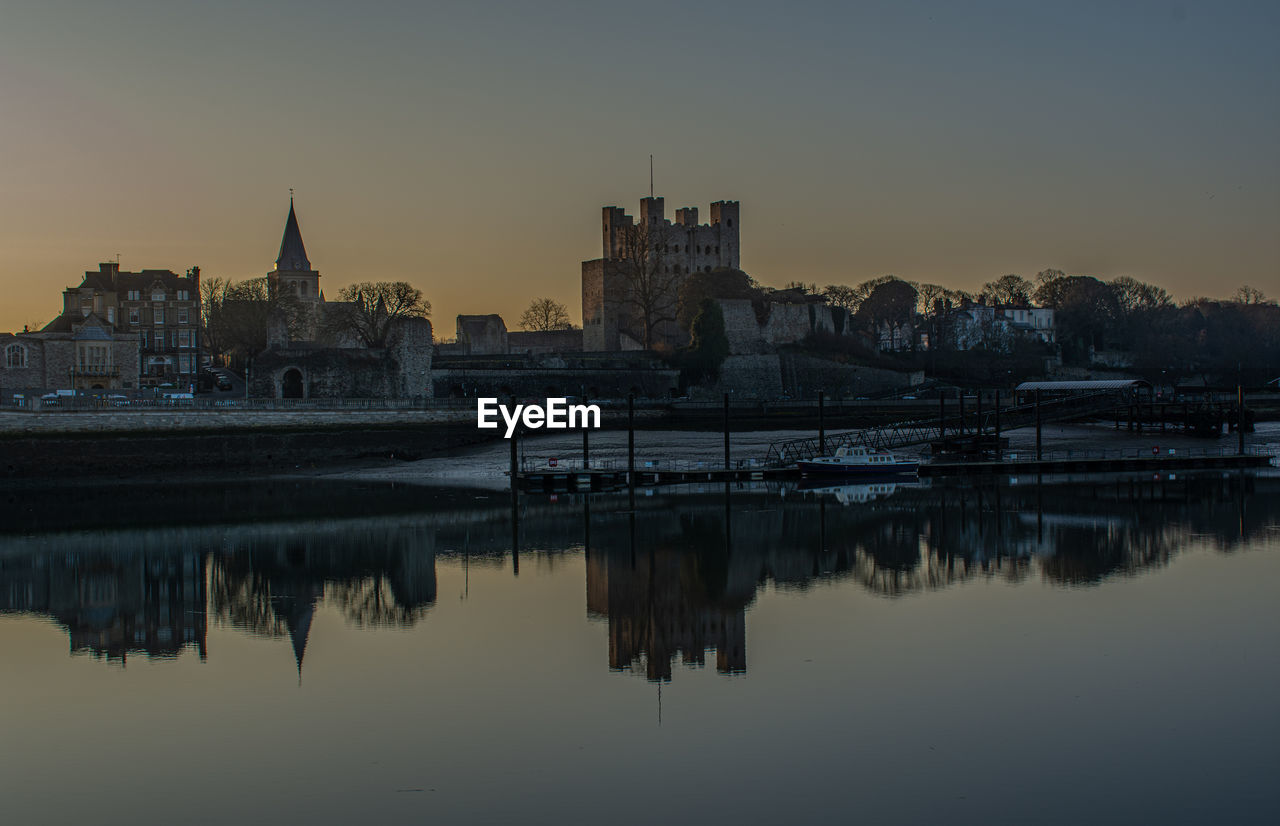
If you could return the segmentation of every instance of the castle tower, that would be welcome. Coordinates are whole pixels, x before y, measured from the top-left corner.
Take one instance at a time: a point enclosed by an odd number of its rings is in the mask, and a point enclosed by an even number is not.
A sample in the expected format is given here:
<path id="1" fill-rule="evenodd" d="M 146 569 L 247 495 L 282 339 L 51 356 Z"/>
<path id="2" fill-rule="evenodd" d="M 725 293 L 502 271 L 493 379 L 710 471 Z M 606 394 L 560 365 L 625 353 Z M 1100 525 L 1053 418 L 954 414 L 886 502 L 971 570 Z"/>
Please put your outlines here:
<path id="1" fill-rule="evenodd" d="M 319 273 L 313 269 L 307 256 L 297 220 L 292 197 L 275 269 L 267 275 L 273 288 L 296 296 L 303 301 L 318 302 L 322 299 L 318 284 Z"/>

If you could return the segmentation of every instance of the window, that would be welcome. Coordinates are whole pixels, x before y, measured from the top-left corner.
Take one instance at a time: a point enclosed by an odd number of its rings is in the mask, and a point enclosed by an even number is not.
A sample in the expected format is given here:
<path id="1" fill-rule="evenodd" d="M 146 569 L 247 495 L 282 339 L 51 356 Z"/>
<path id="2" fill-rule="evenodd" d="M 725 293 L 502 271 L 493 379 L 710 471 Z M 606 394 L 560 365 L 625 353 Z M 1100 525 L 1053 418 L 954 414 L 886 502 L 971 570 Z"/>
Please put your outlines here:
<path id="1" fill-rule="evenodd" d="M 181 373 L 189 374 L 193 372 L 193 356 L 190 354 L 179 355 L 179 369 Z"/>
<path id="2" fill-rule="evenodd" d="M 678 245 L 674 245 L 673 250 L 676 254 L 677 253 L 679 252 L 679 245 L 677 244 Z"/>
<path id="3" fill-rule="evenodd" d="M 128 300 L 137 301 L 141 300 L 140 290 L 129 290 L 128 293 Z"/>
<path id="4" fill-rule="evenodd" d="M 189 313 L 187 308 L 179 308 L 177 312 L 177 324 L 188 324 Z"/>
<path id="5" fill-rule="evenodd" d="M 733 222 L 732 218 L 728 218 L 730 219 L 727 219 L 727 224 L 728 228 L 733 226 Z"/>
<path id="6" fill-rule="evenodd" d="M 128 309 L 129 317 L 129 323 L 132 325 L 136 325 L 140 323 L 140 310 L 136 307 L 132 307 Z"/>
<path id="7" fill-rule="evenodd" d="M 158 288 L 152 290 L 151 297 L 151 301 L 164 301 L 166 297 L 164 290 Z"/>
<path id="8" fill-rule="evenodd" d="M 163 307 L 155 307 L 153 313 L 154 325 L 160 326 L 164 324 L 165 316 L 165 312 Z"/>
<path id="9" fill-rule="evenodd" d="M 147 349 L 149 340 L 148 332 L 146 329 L 140 331 L 140 349 Z"/>
<path id="10" fill-rule="evenodd" d="M 299 284 L 300 290 L 300 294 L 304 296 L 308 294 L 308 286 L 306 282 L 300 282 Z"/>
<path id="11" fill-rule="evenodd" d="M 178 331 L 178 346 L 182 348 L 189 348 L 191 345 L 191 332 L 185 329 Z"/>
<path id="12" fill-rule="evenodd" d="M 5 368 L 23 368 L 27 367 L 27 352 L 25 346 L 16 342 L 7 346 L 5 350 Z"/>
<path id="13" fill-rule="evenodd" d="M 189 300 L 189 292 L 185 290 L 179 290 L 177 293 L 177 300 L 184 301 Z"/>
<path id="14" fill-rule="evenodd" d="M 80 311 L 81 309 L 82 316 L 87 317 L 91 313 L 92 307 L 91 302 L 86 300 L 81 302 Z"/>
<path id="15" fill-rule="evenodd" d="M 110 323 L 114 324 L 115 320 L 115 307 L 109 307 L 106 309 L 107 321 Z"/>

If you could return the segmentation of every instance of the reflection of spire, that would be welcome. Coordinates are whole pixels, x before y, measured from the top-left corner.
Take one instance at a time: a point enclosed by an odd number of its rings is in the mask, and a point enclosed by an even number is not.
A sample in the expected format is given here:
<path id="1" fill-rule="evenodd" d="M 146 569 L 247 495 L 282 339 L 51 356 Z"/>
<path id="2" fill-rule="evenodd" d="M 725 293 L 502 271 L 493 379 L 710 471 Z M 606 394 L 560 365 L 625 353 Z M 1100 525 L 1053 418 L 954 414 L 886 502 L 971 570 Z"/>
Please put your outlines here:
<path id="1" fill-rule="evenodd" d="M 298 674 L 299 684 L 301 683 L 301 671 L 310 629 L 315 609 L 315 601 L 313 597 L 301 610 L 292 611 L 287 617 L 286 622 L 295 656 Z"/>

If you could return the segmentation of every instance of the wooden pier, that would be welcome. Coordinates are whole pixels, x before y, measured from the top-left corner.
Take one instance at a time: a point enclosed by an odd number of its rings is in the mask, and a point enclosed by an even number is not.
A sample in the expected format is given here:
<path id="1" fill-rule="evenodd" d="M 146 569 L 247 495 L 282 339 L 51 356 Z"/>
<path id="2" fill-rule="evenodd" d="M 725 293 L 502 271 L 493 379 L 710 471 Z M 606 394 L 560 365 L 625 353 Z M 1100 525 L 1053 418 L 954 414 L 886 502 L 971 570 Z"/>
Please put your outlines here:
<path id="1" fill-rule="evenodd" d="M 1268 467 L 1273 457 L 1265 454 L 1175 455 L 1150 456 L 1064 456 L 996 461 L 932 462 L 921 464 L 917 473 L 920 478 L 936 477 L 1126 472 L 1164 473 L 1177 470 L 1242 469 Z M 773 468 L 757 466 L 732 468 L 639 468 L 634 471 L 634 486 L 644 487 L 704 483 L 726 483 L 775 482 L 802 479 L 798 468 Z M 632 485 L 626 468 L 562 468 L 541 467 L 523 469 L 517 473 L 517 485 L 523 491 L 562 492 L 584 492 L 622 489 Z M 821 475 L 802 477 L 809 479 L 827 479 L 846 483 L 858 479 L 883 479 L 888 477 Z"/>

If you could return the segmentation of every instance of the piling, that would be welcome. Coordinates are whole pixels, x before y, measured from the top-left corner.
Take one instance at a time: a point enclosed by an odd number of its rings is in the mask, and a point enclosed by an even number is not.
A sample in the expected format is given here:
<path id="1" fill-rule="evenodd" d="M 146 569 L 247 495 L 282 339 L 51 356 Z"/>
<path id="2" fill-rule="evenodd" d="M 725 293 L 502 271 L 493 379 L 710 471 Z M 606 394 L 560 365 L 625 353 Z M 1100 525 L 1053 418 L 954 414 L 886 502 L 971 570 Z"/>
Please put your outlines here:
<path id="1" fill-rule="evenodd" d="M 1001 431 L 1001 417 L 1000 392 L 996 389 L 994 399 L 994 430 L 997 456 L 1003 455 L 1000 447 Z"/>
<path id="2" fill-rule="evenodd" d="M 1037 461 L 1042 461 L 1042 422 L 1041 399 L 1041 392 L 1038 388 L 1035 392 L 1035 415 L 1036 437 L 1036 457 Z"/>
<path id="3" fill-rule="evenodd" d="M 945 440 L 946 409 L 945 402 L 945 393 L 941 391 L 939 393 L 939 441 Z"/>
<path id="4" fill-rule="evenodd" d="M 635 397 L 633 392 L 628 395 L 628 456 L 627 460 L 628 476 L 628 483 L 630 487 L 634 488 L 635 484 L 635 458 L 634 454 L 635 442 L 634 403 Z"/>
<path id="5" fill-rule="evenodd" d="M 584 421 L 582 435 L 583 470 L 589 470 L 589 429 Z M 584 397 L 583 403 L 585 407 L 589 404 L 589 400 Z"/>
<path id="6" fill-rule="evenodd" d="M 1243 389 L 1242 385 L 1238 384 L 1237 389 L 1237 419 L 1238 451 L 1240 455 L 1245 455 L 1245 415 Z"/>
<path id="7" fill-rule="evenodd" d="M 826 456 L 825 439 L 824 397 L 824 391 L 818 391 L 818 427 L 819 449 L 819 456 Z"/>
<path id="8" fill-rule="evenodd" d="M 729 417 L 729 394 L 725 393 L 723 397 L 723 427 L 724 449 L 724 470 L 730 470 L 730 440 Z"/>

